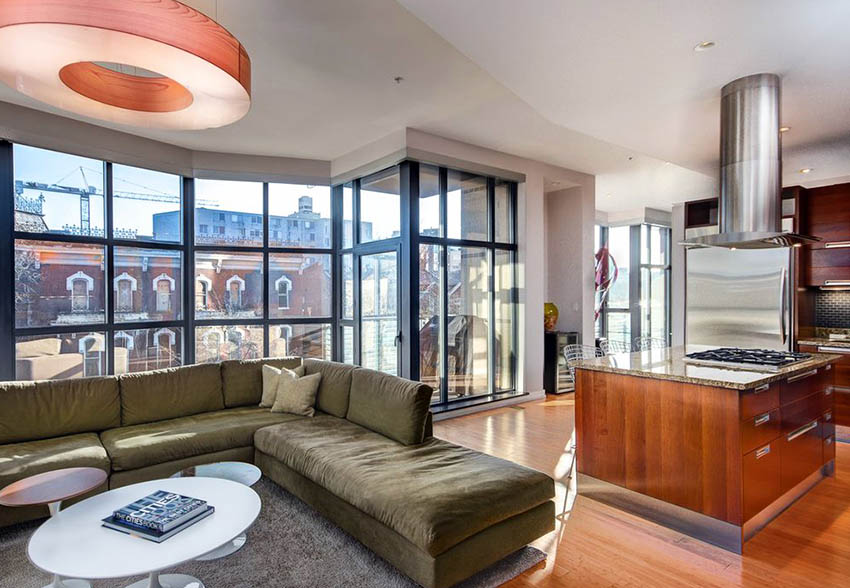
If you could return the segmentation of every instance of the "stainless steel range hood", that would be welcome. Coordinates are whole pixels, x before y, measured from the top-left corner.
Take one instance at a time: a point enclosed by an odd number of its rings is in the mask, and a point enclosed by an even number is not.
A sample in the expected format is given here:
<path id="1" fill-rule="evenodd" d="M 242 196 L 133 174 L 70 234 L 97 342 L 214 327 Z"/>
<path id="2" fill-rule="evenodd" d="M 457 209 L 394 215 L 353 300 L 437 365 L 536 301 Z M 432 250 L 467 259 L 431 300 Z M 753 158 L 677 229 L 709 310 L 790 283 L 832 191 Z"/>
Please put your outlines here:
<path id="1" fill-rule="evenodd" d="M 703 236 L 687 240 L 682 244 L 687 246 L 718 247 L 748 249 L 787 247 L 817 241 L 818 238 L 781 231 L 781 160 L 780 117 L 780 78 L 774 74 L 756 74 L 736 80 L 722 87 L 720 156 L 721 164 L 721 192 L 719 204 L 719 234 Z"/>

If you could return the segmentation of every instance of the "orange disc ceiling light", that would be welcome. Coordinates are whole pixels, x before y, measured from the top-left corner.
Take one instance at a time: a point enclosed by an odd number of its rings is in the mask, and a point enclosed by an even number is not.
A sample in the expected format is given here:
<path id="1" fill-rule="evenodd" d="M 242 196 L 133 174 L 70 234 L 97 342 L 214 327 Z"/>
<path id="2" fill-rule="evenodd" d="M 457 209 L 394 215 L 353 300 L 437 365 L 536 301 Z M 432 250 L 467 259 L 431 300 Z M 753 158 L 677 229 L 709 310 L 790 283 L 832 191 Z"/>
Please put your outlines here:
<path id="1" fill-rule="evenodd" d="M 246 51 L 236 38 L 220 25 L 200 12 L 175 0 L 0 0 L 0 81 L 35 100 L 78 114 L 114 123 L 149 128 L 188 130 L 220 127 L 238 121 L 248 112 L 251 102 L 251 61 Z"/>

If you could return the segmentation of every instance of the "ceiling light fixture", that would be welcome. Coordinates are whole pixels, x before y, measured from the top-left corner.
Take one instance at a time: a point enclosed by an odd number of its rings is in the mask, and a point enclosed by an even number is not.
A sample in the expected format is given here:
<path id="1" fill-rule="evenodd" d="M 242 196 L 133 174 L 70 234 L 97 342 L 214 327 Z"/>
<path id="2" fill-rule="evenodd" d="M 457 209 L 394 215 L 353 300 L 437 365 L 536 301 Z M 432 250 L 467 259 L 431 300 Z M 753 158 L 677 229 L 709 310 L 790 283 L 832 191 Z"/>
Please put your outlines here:
<path id="1" fill-rule="evenodd" d="M 791 130 L 791 127 L 787 126 L 783 126 L 779 128 L 779 132 L 781 133 L 785 133 Z"/>
<path id="2" fill-rule="evenodd" d="M 183 130 L 221 127 L 243 118 L 251 106 L 251 62 L 245 48 L 223 27 L 200 12 L 176 0 L 128 0 L 119 3 L 111 0 L 89 0 L 82 2 L 71 0 L 0 0 L 0 45 L 5 49 L 0 59 L 0 81 L 35 100 L 81 115 L 110 122 L 140 127 Z"/>
<path id="3" fill-rule="evenodd" d="M 808 174 L 812 172 L 814 170 L 811 168 L 802 168 L 804 169 L 800 169 L 800 173 L 804 174 Z"/>
<path id="4" fill-rule="evenodd" d="M 704 41 L 699 43 L 694 47 L 694 51 L 700 52 L 709 50 L 715 47 L 715 42 L 711 41 Z"/>

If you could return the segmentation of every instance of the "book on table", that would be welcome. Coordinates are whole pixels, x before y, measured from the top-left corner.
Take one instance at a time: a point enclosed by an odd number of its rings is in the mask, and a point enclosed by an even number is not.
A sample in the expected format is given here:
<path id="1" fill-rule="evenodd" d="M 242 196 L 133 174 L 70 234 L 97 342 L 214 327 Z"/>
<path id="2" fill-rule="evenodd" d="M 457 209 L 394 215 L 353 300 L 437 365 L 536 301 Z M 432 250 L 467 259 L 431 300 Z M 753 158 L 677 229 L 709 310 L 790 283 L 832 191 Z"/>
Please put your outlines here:
<path id="1" fill-rule="evenodd" d="M 213 512 L 214 508 L 202 500 L 160 490 L 146 496 L 116 511 L 109 517 L 103 519 L 103 524 L 109 528 L 136 535 L 159 542 L 182 530 Z"/>

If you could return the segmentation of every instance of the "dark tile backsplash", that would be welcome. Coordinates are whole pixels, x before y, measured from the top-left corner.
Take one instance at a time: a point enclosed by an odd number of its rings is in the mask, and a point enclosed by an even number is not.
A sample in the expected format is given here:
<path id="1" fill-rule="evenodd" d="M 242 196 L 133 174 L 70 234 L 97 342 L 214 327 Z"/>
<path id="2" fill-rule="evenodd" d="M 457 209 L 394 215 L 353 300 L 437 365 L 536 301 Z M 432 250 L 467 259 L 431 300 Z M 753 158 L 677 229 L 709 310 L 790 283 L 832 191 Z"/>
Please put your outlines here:
<path id="1" fill-rule="evenodd" d="M 836 328 L 850 328 L 850 291 L 821 291 L 816 294 L 815 309 L 815 323 L 817 327 Z"/>

